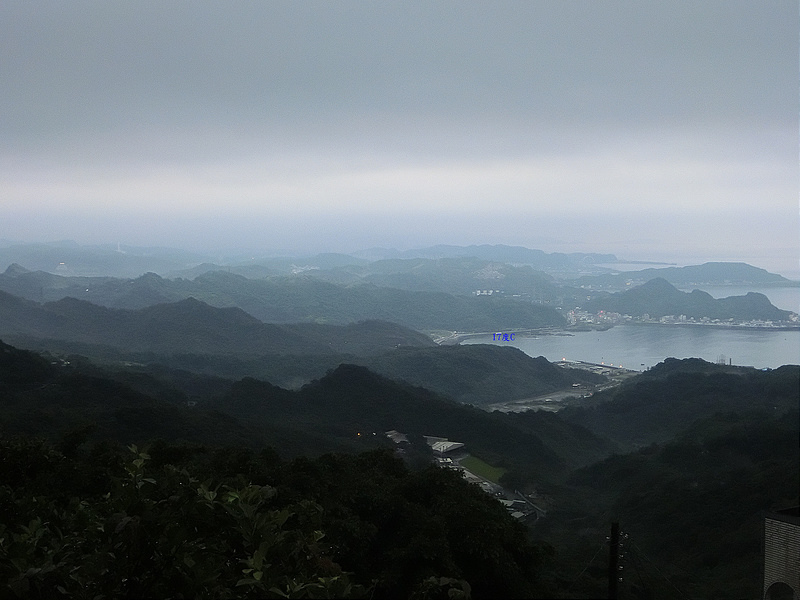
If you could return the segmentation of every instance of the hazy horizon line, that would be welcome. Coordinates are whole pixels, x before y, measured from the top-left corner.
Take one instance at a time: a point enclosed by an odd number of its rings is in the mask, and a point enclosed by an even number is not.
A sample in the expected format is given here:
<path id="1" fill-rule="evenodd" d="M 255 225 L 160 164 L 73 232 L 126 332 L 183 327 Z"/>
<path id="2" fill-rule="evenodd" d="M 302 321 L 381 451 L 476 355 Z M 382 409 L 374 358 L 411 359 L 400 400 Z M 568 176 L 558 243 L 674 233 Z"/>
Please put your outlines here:
<path id="1" fill-rule="evenodd" d="M 769 271 L 791 280 L 800 282 L 800 264 L 794 269 L 765 266 L 757 260 L 727 259 L 720 257 L 721 251 L 713 252 L 714 256 L 698 256 L 684 255 L 680 258 L 674 256 L 631 256 L 601 249 L 593 250 L 587 249 L 555 250 L 518 244 L 480 242 L 465 244 L 448 243 L 407 245 L 403 247 L 395 245 L 360 247 L 354 249 L 330 248 L 276 248 L 264 246 L 226 246 L 201 248 L 193 245 L 138 244 L 120 241 L 83 242 L 69 238 L 50 240 L 25 240 L 0 238 L 0 248 L 40 245 L 55 247 L 61 245 L 80 248 L 126 249 L 130 251 L 170 251 L 197 255 L 197 259 L 209 259 L 209 262 L 239 260 L 248 255 L 258 259 L 297 258 L 308 258 L 323 254 L 338 254 L 350 256 L 379 251 L 403 253 L 425 250 L 439 246 L 454 248 L 464 248 L 485 246 L 494 247 L 522 248 L 547 254 L 586 254 L 613 255 L 616 259 L 613 263 L 626 264 L 640 264 L 645 268 L 649 265 L 668 267 L 682 267 L 716 262 L 731 263 L 742 263 Z"/>

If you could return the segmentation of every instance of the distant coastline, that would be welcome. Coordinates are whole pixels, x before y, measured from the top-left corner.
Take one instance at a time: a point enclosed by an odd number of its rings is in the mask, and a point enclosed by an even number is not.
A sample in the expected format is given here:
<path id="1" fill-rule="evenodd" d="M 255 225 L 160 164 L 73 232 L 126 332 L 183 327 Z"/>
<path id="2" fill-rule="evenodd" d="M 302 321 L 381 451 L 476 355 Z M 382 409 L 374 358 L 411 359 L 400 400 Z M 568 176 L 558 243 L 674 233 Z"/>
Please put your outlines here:
<path id="1" fill-rule="evenodd" d="M 587 324 L 561 328 L 523 329 L 504 329 L 502 333 L 514 334 L 523 337 L 558 336 L 572 336 L 576 333 L 591 331 L 606 331 L 618 325 L 649 326 L 655 326 L 669 328 L 673 327 L 715 329 L 770 331 L 800 331 L 800 324 L 783 324 L 779 325 L 738 323 L 671 322 L 629 320 L 622 323 L 610 324 Z M 440 345 L 457 345 L 466 340 L 491 336 L 494 332 L 460 332 L 452 331 L 446 335 L 441 332 L 429 333 L 434 342 Z"/>
<path id="2" fill-rule="evenodd" d="M 440 345 L 456 345 L 467 339 L 486 337 L 499 333 L 519 335 L 521 337 L 554 336 L 569 336 L 573 335 L 568 329 L 562 328 L 546 327 L 548 328 L 528 329 L 505 329 L 500 332 L 495 331 L 481 332 L 460 332 L 456 331 L 446 332 L 428 332 L 428 335 L 432 338 L 434 342 Z"/>
<path id="3" fill-rule="evenodd" d="M 670 327 L 692 327 L 745 330 L 791 331 L 795 331 L 800 330 L 800 324 L 772 325 L 764 324 L 732 323 L 714 323 L 692 322 L 683 322 L 665 323 L 657 321 L 637 321 L 631 320 L 622 324 L 627 325 L 655 326 Z"/>

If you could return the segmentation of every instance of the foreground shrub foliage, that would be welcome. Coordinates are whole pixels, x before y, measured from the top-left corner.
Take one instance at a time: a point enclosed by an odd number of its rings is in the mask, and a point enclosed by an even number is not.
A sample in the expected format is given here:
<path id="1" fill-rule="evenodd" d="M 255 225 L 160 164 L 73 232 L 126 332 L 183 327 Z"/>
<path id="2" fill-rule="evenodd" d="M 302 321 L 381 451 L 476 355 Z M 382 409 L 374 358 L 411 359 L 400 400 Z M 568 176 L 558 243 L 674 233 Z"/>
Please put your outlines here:
<path id="1" fill-rule="evenodd" d="M 435 468 L 414 474 L 386 451 L 354 456 L 326 456 L 283 463 L 272 453 L 257 454 L 237 450 L 180 449 L 157 443 L 154 456 L 131 445 L 125 453 L 103 443 L 70 458 L 40 441 L 18 438 L 0 441 L 0 580 L 4 586 L 0 597 L 41 598 L 266 598 L 363 597 L 372 593 L 385 597 L 433 598 L 438 597 L 524 596 L 533 592 L 535 567 L 541 554 L 527 544 L 522 528 L 505 514 L 496 502 L 451 474 Z M 180 464 L 159 464 L 168 456 L 181 457 Z"/>
<path id="2" fill-rule="evenodd" d="M 364 588 L 353 586 L 329 556 L 320 527 L 322 508 L 312 501 L 302 501 L 280 508 L 274 508 L 275 488 L 250 484 L 242 487 L 216 486 L 200 482 L 185 469 L 166 466 L 155 479 L 147 473 L 148 454 L 131 446 L 133 458 L 125 463 L 123 475 L 109 479 L 110 491 L 94 500 L 23 495 L 6 485 L 0 489 L 3 512 L 18 526 L 0 525 L 0 568 L 10 591 L 19 596 L 52 597 L 53 589 L 70 598 L 127 597 L 320 597 L 361 596 Z M 41 449 L 45 462 L 56 463 L 62 458 L 55 452 Z"/>

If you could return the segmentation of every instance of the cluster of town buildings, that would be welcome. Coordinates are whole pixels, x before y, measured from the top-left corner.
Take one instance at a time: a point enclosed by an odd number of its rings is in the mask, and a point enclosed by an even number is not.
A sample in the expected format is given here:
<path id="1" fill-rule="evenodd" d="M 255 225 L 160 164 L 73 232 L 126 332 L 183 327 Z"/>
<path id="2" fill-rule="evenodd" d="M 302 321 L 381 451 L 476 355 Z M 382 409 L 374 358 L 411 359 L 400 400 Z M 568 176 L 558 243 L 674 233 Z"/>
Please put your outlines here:
<path id="1" fill-rule="evenodd" d="M 721 319 L 714 319 L 707 317 L 696 318 L 685 315 L 668 315 L 660 317 L 652 317 L 646 313 L 640 317 L 606 311 L 596 313 L 580 310 L 571 310 L 565 316 L 568 324 L 573 326 L 582 324 L 604 326 L 639 323 L 654 324 L 688 325 L 757 328 L 772 328 L 777 329 L 796 328 L 800 327 L 800 318 L 796 313 L 792 313 L 787 321 L 777 321 L 753 319 L 749 320 Z"/>

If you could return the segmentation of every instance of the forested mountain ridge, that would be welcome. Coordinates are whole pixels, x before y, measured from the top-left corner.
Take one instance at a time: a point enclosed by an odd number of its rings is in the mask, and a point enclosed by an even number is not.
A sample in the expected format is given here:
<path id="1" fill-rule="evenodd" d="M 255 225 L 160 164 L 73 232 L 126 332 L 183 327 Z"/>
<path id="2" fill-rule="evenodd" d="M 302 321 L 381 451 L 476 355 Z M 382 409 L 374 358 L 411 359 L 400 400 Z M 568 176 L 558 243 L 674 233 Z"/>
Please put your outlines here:
<path id="1" fill-rule="evenodd" d="M 192 411 L 186 408 L 186 396 L 176 390 L 154 397 L 136 390 L 126 383 L 114 380 L 93 369 L 85 370 L 80 365 L 63 360 L 48 360 L 35 353 L 18 349 L 0 342 L 0 435 L 23 434 L 48 437 L 69 444 L 90 438 L 130 443 L 159 438 L 204 443 L 214 440 L 218 444 L 253 446 L 263 443 L 263 437 L 225 415 L 204 411 Z"/>
<path id="2" fill-rule="evenodd" d="M 792 312 L 779 309 L 772 305 L 767 297 L 759 293 L 751 292 L 746 295 L 715 299 L 708 293 L 695 289 L 691 293 L 681 292 L 664 278 L 655 278 L 640 286 L 615 294 L 596 298 L 583 304 L 583 308 L 591 312 L 606 311 L 640 317 L 648 314 L 652 319 L 670 315 L 723 320 L 759 320 L 786 321 L 791 317 Z"/>
<path id="3" fill-rule="evenodd" d="M 517 400 L 571 387 L 576 382 L 591 385 L 603 383 L 607 379 L 584 371 L 556 367 L 541 357 L 533 358 L 514 348 L 475 344 L 456 346 L 419 347 L 414 350 L 404 347 L 362 356 L 342 353 L 305 355 L 268 353 L 250 356 L 210 354 L 135 352 L 104 346 L 9 335 L 8 340 L 19 347 L 41 352 L 50 351 L 63 356 L 72 355 L 86 356 L 112 368 L 149 372 L 153 371 L 188 372 L 217 378 L 238 379 L 249 377 L 268 381 L 287 389 L 297 389 L 344 363 L 359 364 L 392 379 L 408 382 L 426 388 L 463 403 L 480 405 Z M 452 367 L 461 376 L 455 381 L 448 371 Z"/>
<path id="4" fill-rule="evenodd" d="M 506 398 L 520 399 L 536 396 L 571 387 L 574 383 L 596 385 L 606 381 L 605 377 L 583 370 L 562 368 L 548 361 L 544 357 L 532 358 L 516 348 L 484 344 L 470 344 L 427 348 L 400 348 L 395 351 L 371 357 L 363 362 L 372 370 L 393 379 L 403 380 L 454 398 L 461 402 L 481 405 L 499 402 Z"/>
<path id="5" fill-rule="evenodd" d="M 227 378 L 258 377 L 294 389 L 346 361 L 364 365 L 390 377 L 424 386 L 465 403 L 485 404 L 534 396 L 570 386 L 575 382 L 599 384 L 600 378 L 555 367 L 545 360 L 529 357 L 517 349 L 473 345 L 461 347 L 437 346 L 428 336 L 392 323 L 371 320 L 347 325 L 297 324 L 266 324 L 237 308 L 215 308 L 193 298 L 134 310 L 111 309 L 68 297 L 43 305 L 0 292 L 0 334 L 25 347 L 85 355 L 105 362 L 156 363 Z M 406 351 L 414 346 L 419 352 Z"/>
<path id="6" fill-rule="evenodd" d="M 785 278 L 743 263 L 708 263 L 691 267 L 657 269 L 571 280 L 559 280 L 528 265 L 513 265 L 465 256 L 446 258 L 391 259 L 348 264 L 346 257 L 322 261 L 330 268 L 298 268 L 297 274 L 265 276 L 254 264 L 240 267 L 252 278 L 223 270 L 203 271 L 193 279 L 165 279 L 151 272 L 131 280 L 106 277 L 66 277 L 40 271 L 32 272 L 13 263 L 0 277 L 0 290 L 40 302 L 71 296 L 112 308 L 134 309 L 194 297 L 217 307 L 239 307 L 263 321 L 276 323 L 303 322 L 342 324 L 368 319 L 385 320 L 424 330 L 485 331 L 565 325 L 560 315 L 548 307 L 580 307 L 590 312 L 605 311 L 657 318 L 669 315 L 726 320 L 786 320 L 790 313 L 774 308 L 766 297 L 755 292 L 716 300 L 703 291 L 681 292 L 668 283 L 667 278 L 679 285 L 700 281 L 747 285 L 791 285 Z M 476 292 L 486 293 L 491 289 L 492 297 L 475 297 Z M 642 285 L 631 288 L 644 276 L 650 277 Z M 607 295 L 609 289 L 624 290 L 616 295 Z"/>
<path id="7" fill-rule="evenodd" d="M 578 456 L 571 456 L 569 442 L 551 449 L 538 438 L 537 429 L 548 431 L 555 425 L 546 417 L 520 421 L 516 417 L 465 406 L 425 389 L 393 381 L 357 365 L 342 365 L 296 392 L 247 377 L 238 382 L 210 381 L 210 388 L 219 392 L 197 396 L 189 395 L 197 385 L 209 386 L 209 379 L 185 374 L 177 378 L 155 372 L 126 375 L 95 367 L 78 359 L 67 363 L 63 358 L 48 361 L 37 354 L 0 343 L 0 424 L 6 431 L 57 436 L 84 426 L 92 426 L 98 438 L 140 443 L 152 437 L 210 443 L 268 444 L 291 455 L 392 446 L 382 433 L 391 429 L 401 429 L 421 439 L 422 434 L 463 439 L 475 451 L 552 479 L 569 468 L 587 462 L 586 448 L 592 447 L 595 458 L 607 454 L 614 447 L 580 427 L 558 425 L 560 435 L 590 442 Z M 214 419 L 229 414 L 219 422 L 219 434 L 214 433 Z M 186 407 L 193 397 L 197 406 Z"/>
<path id="8" fill-rule="evenodd" d="M 597 393 L 582 407 L 566 407 L 559 415 L 568 421 L 585 426 L 597 434 L 612 439 L 627 449 L 665 442 L 682 433 L 697 419 L 708 418 L 719 412 L 760 410 L 779 415 L 798 408 L 800 402 L 800 365 L 786 365 L 772 371 L 761 371 L 750 368 L 731 369 L 724 366 L 712 365 L 696 359 L 670 359 L 615 389 Z"/>
<path id="9" fill-rule="evenodd" d="M 534 415 L 524 423 L 515 416 L 501 413 L 488 413 L 479 409 L 460 405 L 425 389 L 395 382 L 358 365 L 342 365 L 324 377 L 303 387 L 291 401 L 273 389 L 252 380 L 244 380 L 227 396 L 215 404 L 216 408 L 242 418 L 247 414 L 252 421 L 265 420 L 269 422 L 281 416 L 286 423 L 304 422 L 321 431 L 329 431 L 331 436 L 355 439 L 359 432 L 370 434 L 395 429 L 419 438 L 424 435 L 436 435 L 465 443 L 472 452 L 516 470 L 525 471 L 529 479 L 552 480 L 567 469 L 585 460 L 586 454 L 572 455 L 569 439 L 582 440 L 594 449 L 595 456 L 608 453 L 614 446 L 592 435 L 583 427 L 560 429 L 560 444 L 550 446 L 543 442 L 540 434 L 553 428 L 553 422 L 543 415 Z M 246 397 L 250 401 L 245 407 L 241 404 Z M 277 404 L 271 401 L 277 392 Z"/>
<path id="10" fill-rule="evenodd" d="M 455 296 L 442 292 L 412 291 L 387 288 L 366 284 L 349 287 L 337 285 L 306 275 L 252 279 L 222 271 L 205 273 L 192 280 L 181 279 L 169 280 L 150 273 L 133 280 L 99 278 L 93 282 L 82 277 L 78 282 L 64 277 L 54 281 L 52 275 L 41 273 L 20 273 L 7 270 L 0 278 L 0 289 L 37 301 L 71 296 L 112 308 L 138 309 L 160 303 L 173 302 L 192 297 L 217 307 L 237 307 L 265 322 L 278 323 L 309 322 L 343 324 L 369 319 L 389 321 L 419 330 L 445 329 L 467 331 L 486 331 L 514 328 L 532 328 L 564 325 L 565 320 L 554 309 L 530 303 L 489 297 L 484 298 Z"/>
<path id="11" fill-rule="evenodd" d="M 368 321 L 341 326 L 303 325 L 279 325 L 262 322 L 238 308 L 217 308 L 192 298 L 172 303 L 155 305 L 136 310 L 112 309 L 69 297 L 41 305 L 0 292 L 0 335 L 20 335 L 107 346 L 131 352 L 186 353 L 250 356 L 268 353 L 295 354 L 359 354 L 375 352 L 403 345 L 435 346 L 428 336 L 398 325 Z"/>

